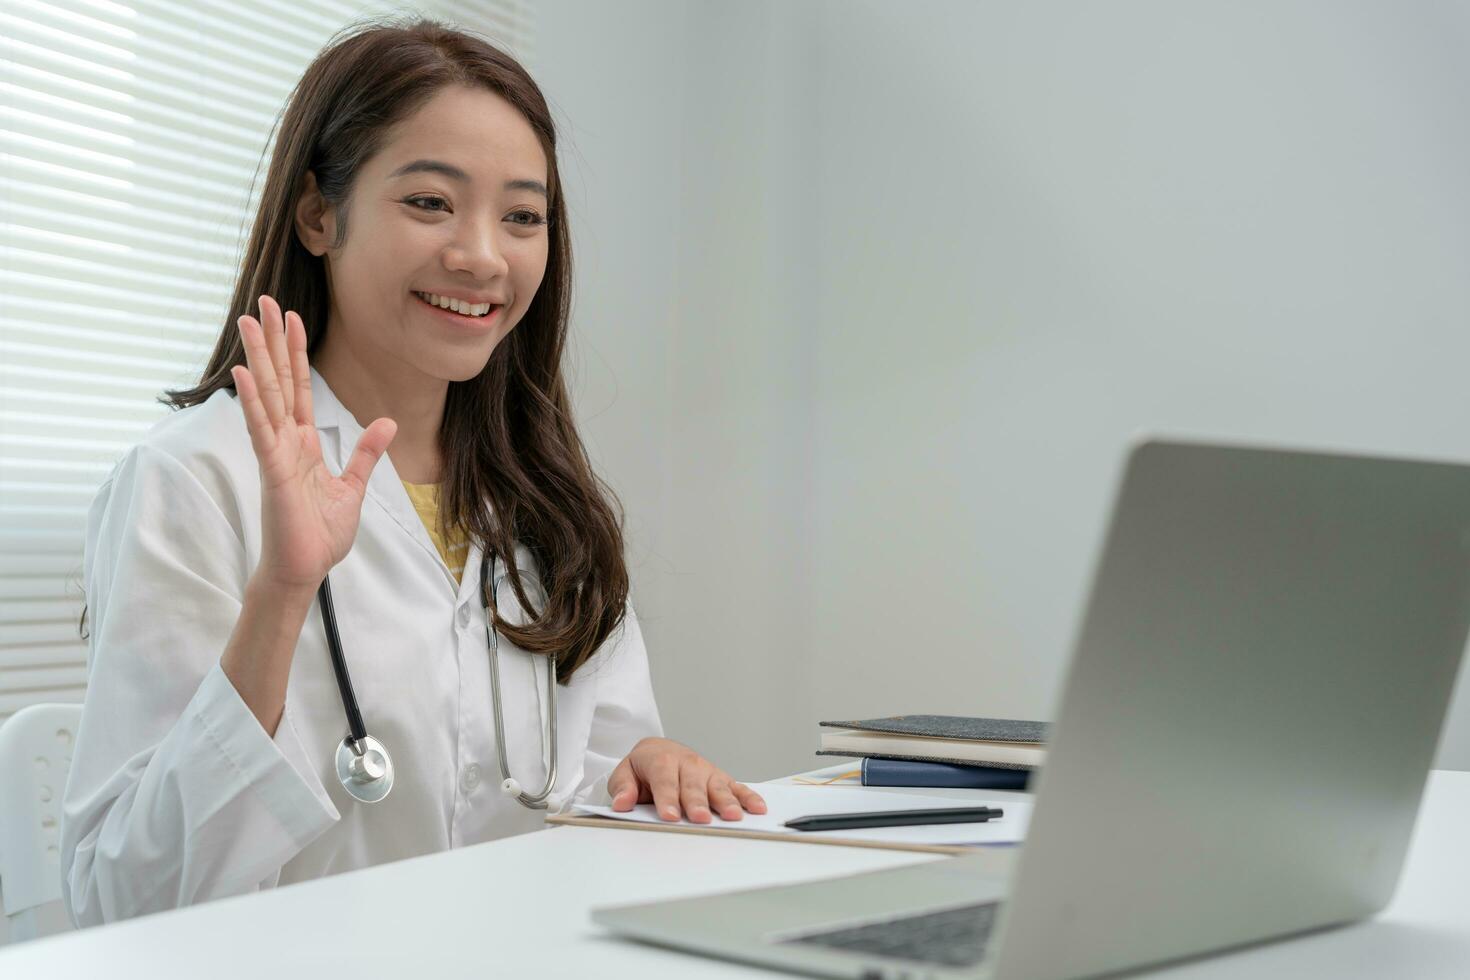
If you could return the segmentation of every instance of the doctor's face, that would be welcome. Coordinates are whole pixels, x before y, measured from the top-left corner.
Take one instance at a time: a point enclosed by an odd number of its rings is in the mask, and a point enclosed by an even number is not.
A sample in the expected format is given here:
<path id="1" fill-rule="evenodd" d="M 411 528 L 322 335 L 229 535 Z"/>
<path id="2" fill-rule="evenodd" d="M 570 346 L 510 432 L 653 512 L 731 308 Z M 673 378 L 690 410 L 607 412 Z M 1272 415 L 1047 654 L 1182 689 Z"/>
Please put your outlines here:
<path id="1" fill-rule="evenodd" d="M 322 236 L 306 246 L 326 258 L 331 297 L 328 343 L 348 345 L 350 359 L 379 376 L 414 372 L 445 381 L 462 381 L 479 375 L 494 349 L 526 312 L 545 274 L 548 249 L 547 157 L 529 122 L 503 97 L 480 87 L 449 86 L 389 131 L 389 140 L 359 171 L 349 198 L 346 238 L 340 249 L 327 248 L 336 233 L 330 212 L 322 215 Z M 487 315 L 470 315 L 427 303 L 429 295 L 500 305 Z"/>

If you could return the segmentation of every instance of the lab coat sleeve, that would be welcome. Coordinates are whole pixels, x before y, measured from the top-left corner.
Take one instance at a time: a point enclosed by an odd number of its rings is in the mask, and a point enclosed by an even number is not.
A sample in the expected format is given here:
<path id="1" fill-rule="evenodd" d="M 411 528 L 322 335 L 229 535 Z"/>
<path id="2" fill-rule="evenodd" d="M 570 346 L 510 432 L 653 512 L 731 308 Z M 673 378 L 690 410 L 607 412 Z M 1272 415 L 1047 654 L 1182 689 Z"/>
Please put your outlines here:
<path id="1" fill-rule="evenodd" d="M 83 567 L 89 619 L 88 686 L 64 797 L 61 833 L 62 896 L 69 916 L 77 927 L 107 922 L 276 885 L 283 865 L 340 817 L 303 749 L 288 707 L 273 737 L 267 734 L 218 664 L 238 618 L 248 571 L 240 534 L 194 472 L 164 450 L 144 443 L 129 451 L 99 491 L 88 514 Z"/>
<path id="2" fill-rule="evenodd" d="M 582 781 L 561 809 L 565 811 L 574 804 L 611 805 L 606 783 L 612 772 L 637 742 L 646 737 L 663 736 L 663 731 L 653 691 L 646 648 L 638 620 L 630 602 L 621 628 L 611 635 L 594 659 L 586 666 L 596 670 L 597 697 L 586 749 Z"/>

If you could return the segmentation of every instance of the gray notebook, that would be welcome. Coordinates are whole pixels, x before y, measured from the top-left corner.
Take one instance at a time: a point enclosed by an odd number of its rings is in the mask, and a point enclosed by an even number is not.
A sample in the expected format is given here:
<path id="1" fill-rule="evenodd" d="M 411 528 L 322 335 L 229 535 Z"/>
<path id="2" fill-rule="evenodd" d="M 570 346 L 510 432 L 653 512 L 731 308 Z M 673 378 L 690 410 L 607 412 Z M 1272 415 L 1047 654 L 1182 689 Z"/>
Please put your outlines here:
<path id="1" fill-rule="evenodd" d="M 850 721 L 821 721 L 820 726 L 860 733 L 869 732 L 884 736 L 900 736 L 927 740 L 902 750 L 882 739 L 876 739 L 857 748 L 822 748 L 816 754 L 947 762 L 964 765 L 982 765 L 1005 768 L 1032 769 L 1035 765 L 1013 759 L 985 758 L 986 752 L 977 753 L 971 743 L 1008 743 L 1021 747 L 1042 748 L 1048 736 L 1048 723 L 1036 721 L 923 714 L 911 714 Z M 1039 756 L 1040 751 L 1027 754 Z"/>

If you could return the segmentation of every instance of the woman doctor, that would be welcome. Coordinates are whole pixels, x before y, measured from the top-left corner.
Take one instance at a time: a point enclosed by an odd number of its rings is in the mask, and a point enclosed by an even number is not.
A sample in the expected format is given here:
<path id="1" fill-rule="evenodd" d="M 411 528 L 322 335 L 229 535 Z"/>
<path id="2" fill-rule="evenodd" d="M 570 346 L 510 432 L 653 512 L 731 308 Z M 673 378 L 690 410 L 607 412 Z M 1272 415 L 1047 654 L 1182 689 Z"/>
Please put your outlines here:
<path id="1" fill-rule="evenodd" d="M 476 36 L 424 21 L 359 28 L 326 48 L 305 72 L 284 115 L 228 320 L 199 386 L 169 395 L 176 408 L 115 466 L 88 513 L 84 574 L 91 618 L 88 690 L 66 789 L 61 837 L 65 905 L 75 925 L 100 923 L 532 830 L 551 812 L 575 802 L 654 803 L 663 818 L 707 822 L 765 810 L 759 795 L 661 732 L 640 627 L 630 605 L 619 518 L 576 433 L 561 369 L 571 286 L 570 240 L 550 118 L 540 90 L 516 61 Z M 349 726 L 325 634 L 333 618 L 362 721 L 391 757 L 393 788 L 378 802 L 361 802 L 336 765 Z"/>

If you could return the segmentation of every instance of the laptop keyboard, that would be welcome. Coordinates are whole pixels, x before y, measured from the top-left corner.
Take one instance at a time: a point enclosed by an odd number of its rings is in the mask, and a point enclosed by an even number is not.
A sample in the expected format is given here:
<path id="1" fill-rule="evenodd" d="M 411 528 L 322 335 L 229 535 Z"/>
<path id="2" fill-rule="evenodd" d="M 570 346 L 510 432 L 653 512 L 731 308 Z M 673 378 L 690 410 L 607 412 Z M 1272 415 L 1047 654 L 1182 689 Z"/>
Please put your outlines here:
<path id="1" fill-rule="evenodd" d="M 816 945 L 848 952 L 892 957 L 956 967 L 972 966 L 981 960 L 999 908 L 997 901 L 795 937 L 781 942 Z"/>

